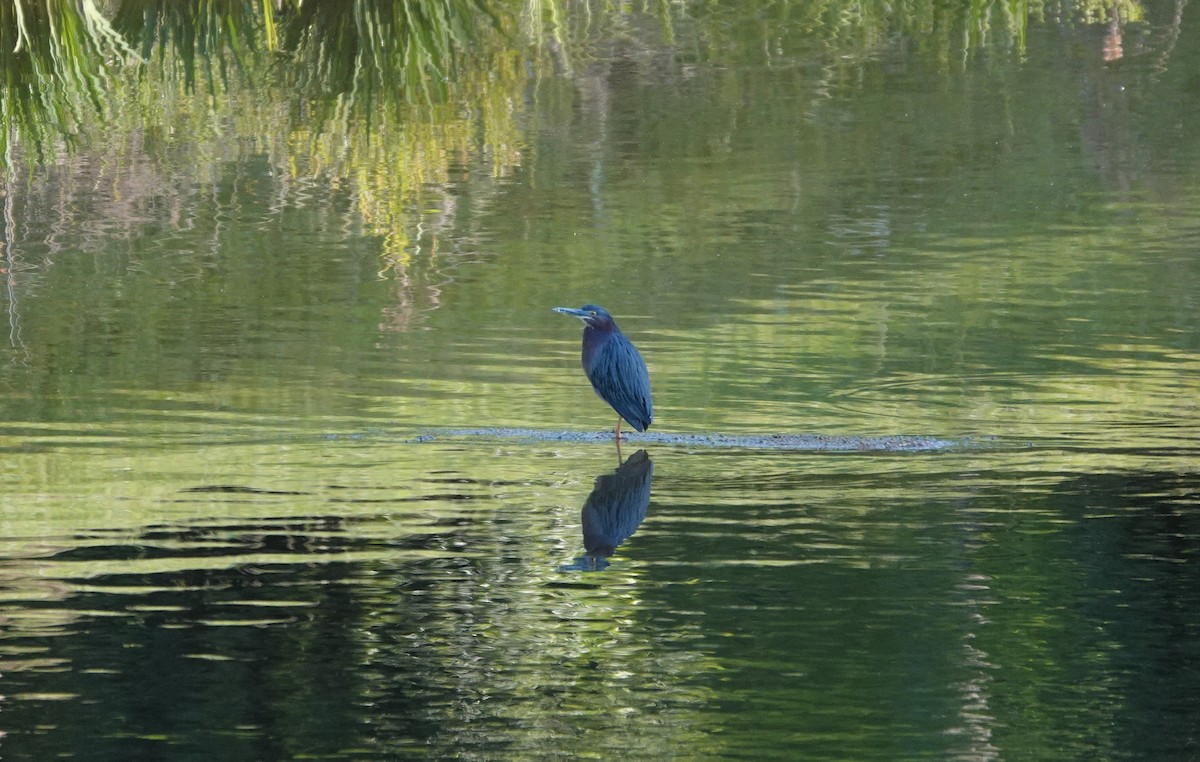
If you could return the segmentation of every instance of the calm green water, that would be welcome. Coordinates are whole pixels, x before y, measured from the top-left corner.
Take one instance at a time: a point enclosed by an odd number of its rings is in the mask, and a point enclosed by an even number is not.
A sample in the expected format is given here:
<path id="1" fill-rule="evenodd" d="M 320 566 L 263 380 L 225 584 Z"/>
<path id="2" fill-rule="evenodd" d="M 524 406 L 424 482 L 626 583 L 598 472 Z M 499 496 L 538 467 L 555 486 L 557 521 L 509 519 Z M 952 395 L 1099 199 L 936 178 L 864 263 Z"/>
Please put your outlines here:
<path id="1" fill-rule="evenodd" d="M 1021 52 L 1001 34 L 947 60 L 932 39 L 897 33 L 849 64 L 795 27 L 761 47 L 750 19 L 724 30 L 742 45 L 711 51 L 703 22 L 627 15 L 625 32 L 588 50 L 588 64 L 528 79 L 511 163 L 483 150 L 455 154 L 444 177 L 429 177 L 402 233 L 374 215 L 352 165 L 340 184 L 279 175 L 278 146 L 233 140 L 202 164 L 165 138 L 147 138 L 138 162 L 84 151 L 10 179 L 4 193 L 7 339 L 0 348 L 0 757 L 7 759 L 569 758 L 796 759 L 1186 759 L 1200 755 L 1200 103 L 1198 41 L 1164 4 L 1125 28 L 1123 59 L 1103 62 L 1108 25 L 1030 23 Z M 563 434 L 604 432 L 616 422 L 578 371 L 579 326 L 549 309 L 589 301 L 606 305 L 647 357 L 656 396 L 653 436 L 624 444 Z M 849 449 L 771 448 L 772 434 L 825 436 Z M 764 438 L 755 446 L 711 446 L 711 435 Z M 940 443 L 896 452 L 895 436 Z"/>

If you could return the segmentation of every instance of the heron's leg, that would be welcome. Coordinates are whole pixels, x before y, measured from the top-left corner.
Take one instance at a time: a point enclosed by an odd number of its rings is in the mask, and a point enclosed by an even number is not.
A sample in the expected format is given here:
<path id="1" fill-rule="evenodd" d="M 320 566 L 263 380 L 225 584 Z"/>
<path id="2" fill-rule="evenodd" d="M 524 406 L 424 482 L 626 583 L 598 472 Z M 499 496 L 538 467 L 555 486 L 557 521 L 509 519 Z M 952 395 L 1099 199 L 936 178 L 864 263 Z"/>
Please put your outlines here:
<path id="1" fill-rule="evenodd" d="M 622 420 L 620 416 L 618 416 L 618 420 L 616 428 L 616 439 L 619 444 L 621 437 L 621 424 Z"/>

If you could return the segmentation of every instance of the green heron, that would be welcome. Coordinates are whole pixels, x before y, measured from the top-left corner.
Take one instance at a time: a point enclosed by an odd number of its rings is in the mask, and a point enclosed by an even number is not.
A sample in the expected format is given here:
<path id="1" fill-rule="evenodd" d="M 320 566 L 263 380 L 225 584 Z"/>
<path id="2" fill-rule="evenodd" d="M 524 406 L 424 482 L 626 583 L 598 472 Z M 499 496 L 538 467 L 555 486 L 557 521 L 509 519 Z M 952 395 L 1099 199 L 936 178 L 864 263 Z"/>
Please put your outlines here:
<path id="1" fill-rule="evenodd" d="M 580 309 L 556 307 L 554 311 L 581 319 L 585 324 L 582 343 L 582 366 L 595 392 L 619 414 L 615 438 L 620 441 L 621 418 L 640 432 L 645 431 L 653 421 L 651 394 L 648 372 L 641 354 L 619 329 L 611 315 L 602 307 L 588 303 Z"/>

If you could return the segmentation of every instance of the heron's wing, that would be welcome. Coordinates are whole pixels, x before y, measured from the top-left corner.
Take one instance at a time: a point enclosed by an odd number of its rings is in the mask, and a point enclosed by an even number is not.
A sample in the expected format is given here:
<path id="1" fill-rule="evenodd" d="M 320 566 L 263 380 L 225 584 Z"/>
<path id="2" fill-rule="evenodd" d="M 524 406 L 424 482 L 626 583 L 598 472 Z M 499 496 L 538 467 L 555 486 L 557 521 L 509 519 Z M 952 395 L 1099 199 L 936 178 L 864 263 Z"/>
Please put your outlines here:
<path id="1" fill-rule="evenodd" d="M 648 371 L 638 350 L 622 334 L 615 334 L 609 338 L 595 355 L 588 376 L 596 392 L 617 411 L 619 415 L 640 431 L 649 426 L 653 419 L 652 404 Z"/>

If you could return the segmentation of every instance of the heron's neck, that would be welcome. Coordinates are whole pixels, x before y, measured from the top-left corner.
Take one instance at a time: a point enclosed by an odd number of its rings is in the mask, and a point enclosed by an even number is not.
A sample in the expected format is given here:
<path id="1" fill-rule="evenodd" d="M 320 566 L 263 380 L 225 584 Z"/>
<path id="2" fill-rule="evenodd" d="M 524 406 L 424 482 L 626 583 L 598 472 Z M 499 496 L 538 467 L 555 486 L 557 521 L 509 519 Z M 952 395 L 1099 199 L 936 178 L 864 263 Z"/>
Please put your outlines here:
<path id="1" fill-rule="evenodd" d="M 585 368 L 589 367 L 593 356 L 610 336 L 619 332 L 615 327 L 601 328 L 589 325 L 585 325 L 582 344 L 582 363 Z"/>

